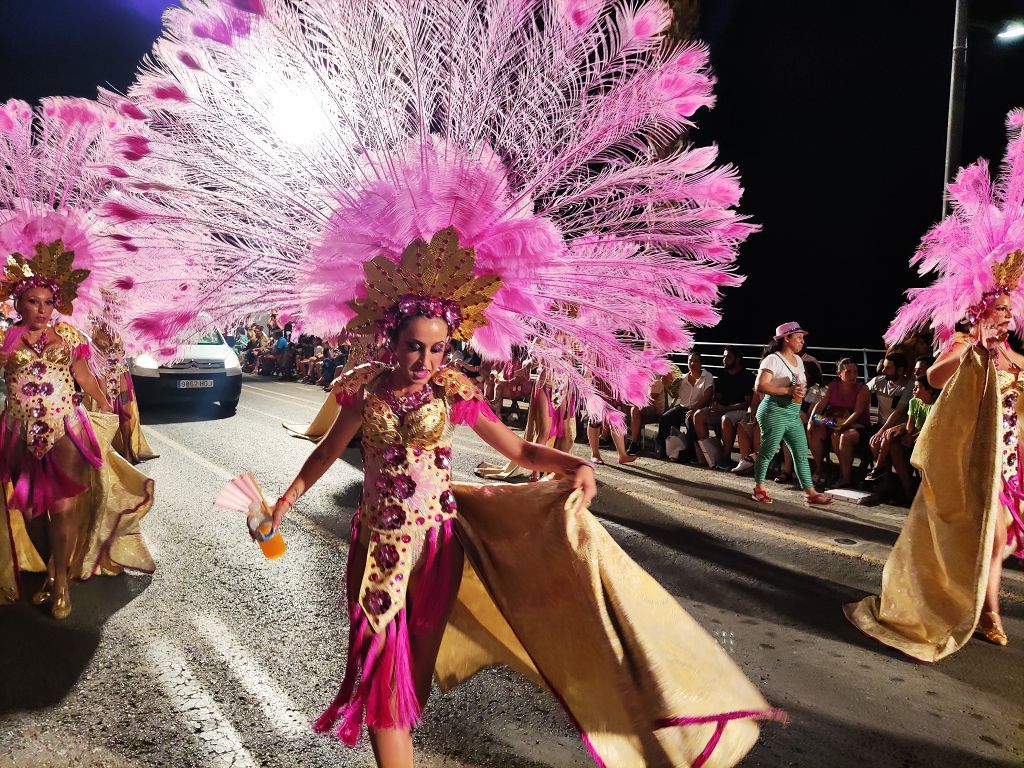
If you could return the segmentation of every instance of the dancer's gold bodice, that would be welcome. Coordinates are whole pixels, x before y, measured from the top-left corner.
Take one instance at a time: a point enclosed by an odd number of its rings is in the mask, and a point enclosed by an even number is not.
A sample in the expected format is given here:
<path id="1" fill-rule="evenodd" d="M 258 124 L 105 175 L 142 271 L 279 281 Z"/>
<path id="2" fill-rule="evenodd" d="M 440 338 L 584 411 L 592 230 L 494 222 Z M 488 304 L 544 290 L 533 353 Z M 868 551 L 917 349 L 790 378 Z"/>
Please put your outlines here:
<path id="1" fill-rule="evenodd" d="M 339 386 L 340 399 L 348 399 L 363 391 L 362 422 L 362 445 L 365 467 L 365 476 L 359 512 L 361 536 L 369 551 L 360 591 L 360 602 L 375 630 L 385 627 L 402 606 L 409 577 L 421 552 L 428 532 L 456 516 L 455 497 L 451 490 L 451 449 L 453 426 L 450 416 L 453 404 L 458 401 L 480 398 L 478 390 L 463 374 L 444 368 L 431 379 L 426 401 L 404 414 L 396 413 L 379 385 L 391 368 L 377 364 L 370 364 L 354 369 Z"/>
<path id="2" fill-rule="evenodd" d="M 71 367 L 82 349 L 88 342 L 85 336 L 71 325 L 62 322 L 47 330 L 56 334 L 57 344 L 50 343 L 41 354 L 22 343 L 11 352 L 3 371 L 7 391 L 4 418 L 19 422 L 19 430 L 29 450 L 38 458 L 42 458 L 66 433 L 65 419 L 74 412 L 76 389 Z M 0 334 L 0 346 L 5 341 Z"/>

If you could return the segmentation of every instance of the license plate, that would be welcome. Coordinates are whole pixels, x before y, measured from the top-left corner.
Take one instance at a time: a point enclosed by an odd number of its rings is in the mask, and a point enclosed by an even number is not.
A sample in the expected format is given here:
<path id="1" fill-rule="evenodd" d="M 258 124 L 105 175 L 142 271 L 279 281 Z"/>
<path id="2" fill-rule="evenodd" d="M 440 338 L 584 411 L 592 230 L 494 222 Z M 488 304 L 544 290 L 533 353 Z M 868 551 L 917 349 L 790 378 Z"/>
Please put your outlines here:
<path id="1" fill-rule="evenodd" d="M 177 388 L 180 389 L 207 388 L 214 388 L 214 381 L 211 379 L 179 379 L 177 382 Z"/>

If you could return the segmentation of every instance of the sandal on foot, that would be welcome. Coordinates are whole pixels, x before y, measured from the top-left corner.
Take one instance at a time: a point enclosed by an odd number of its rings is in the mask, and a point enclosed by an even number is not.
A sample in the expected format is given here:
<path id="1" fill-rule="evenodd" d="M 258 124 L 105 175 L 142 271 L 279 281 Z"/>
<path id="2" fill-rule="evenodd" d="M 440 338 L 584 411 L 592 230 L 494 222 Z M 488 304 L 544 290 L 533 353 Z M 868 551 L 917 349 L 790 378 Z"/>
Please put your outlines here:
<path id="1" fill-rule="evenodd" d="M 834 503 L 834 499 L 826 494 L 815 491 L 814 492 L 805 496 L 807 504 L 825 506 L 830 505 Z"/>
<path id="2" fill-rule="evenodd" d="M 751 496 L 752 499 L 760 503 L 768 504 L 772 504 L 773 500 L 763 488 L 755 488 Z"/>

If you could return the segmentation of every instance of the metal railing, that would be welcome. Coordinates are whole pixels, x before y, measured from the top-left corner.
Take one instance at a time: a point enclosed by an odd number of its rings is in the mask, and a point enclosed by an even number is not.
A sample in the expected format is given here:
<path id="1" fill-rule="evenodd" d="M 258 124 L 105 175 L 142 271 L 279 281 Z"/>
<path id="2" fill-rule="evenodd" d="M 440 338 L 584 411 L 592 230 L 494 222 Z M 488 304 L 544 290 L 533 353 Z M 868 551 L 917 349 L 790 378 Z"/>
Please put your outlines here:
<path id="1" fill-rule="evenodd" d="M 825 383 L 837 377 L 836 364 L 839 360 L 847 358 L 857 363 L 860 368 L 864 381 L 868 381 L 875 376 L 878 363 L 885 357 L 885 349 L 827 347 L 807 346 L 804 352 L 813 356 L 821 368 Z M 701 353 L 703 366 L 713 372 L 721 369 L 721 355 L 726 347 L 734 347 L 743 352 L 742 360 L 744 367 L 756 374 L 766 344 L 752 343 L 710 342 L 694 342 L 694 349 Z M 685 373 L 687 357 L 686 353 L 672 354 L 672 359 Z"/>

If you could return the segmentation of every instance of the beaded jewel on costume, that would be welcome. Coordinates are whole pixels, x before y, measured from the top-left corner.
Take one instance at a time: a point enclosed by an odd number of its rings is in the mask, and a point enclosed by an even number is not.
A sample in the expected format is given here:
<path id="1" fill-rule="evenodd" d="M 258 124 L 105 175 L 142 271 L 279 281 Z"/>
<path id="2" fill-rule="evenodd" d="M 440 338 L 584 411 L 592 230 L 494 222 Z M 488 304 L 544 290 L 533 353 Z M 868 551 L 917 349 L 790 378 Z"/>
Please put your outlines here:
<path id="1" fill-rule="evenodd" d="M 4 369 L 4 378 L 8 393 L 4 414 L 4 420 L 20 422 L 19 431 L 29 450 L 35 457 L 41 459 L 66 432 L 65 419 L 73 413 L 77 406 L 77 397 L 71 366 L 75 358 L 75 351 L 85 340 L 79 332 L 68 324 L 60 323 L 53 330 L 62 343 L 48 346 L 41 355 L 23 343 L 13 350 Z"/>
<path id="2" fill-rule="evenodd" d="M 365 477 L 361 505 L 358 513 L 361 525 L 368 533 L 368 557 L 359 592 L 360 603 L 373 629 L 379 631 L 386 626 L 404 605 L 408 581 L 429 532 L 457 516 L 455 497 L 451 489 L 451 439 L 454 427 L 449 417 L 450 407 L 448 397 L 458 391 L 465 399 L 479 396 L 471 383 L 465 390 L 464 378 L 445 370 L 438 372 L 429 384 L 413 396 L 398 399 L 382 385 L 381 375 L 386 369 L 379 367 L 376 381 L 367 386 L 363 402 L 362 448 L 365 466 Z"/>
<path id="3" fill-rule="evenodd" d="M 1020 471 L 1019 463 L 1019 425 L 1018 406 L 1024 387 L 1024 381 L 1020 380 L 1019 375 L 1006 370 L 997 370 L 1000 404 L 999 441 L 1001 464 L 1001 474 L 1004 484 L 1016 482 Z"/>

